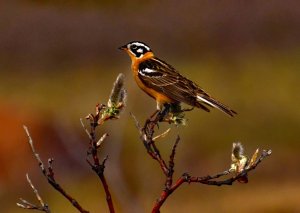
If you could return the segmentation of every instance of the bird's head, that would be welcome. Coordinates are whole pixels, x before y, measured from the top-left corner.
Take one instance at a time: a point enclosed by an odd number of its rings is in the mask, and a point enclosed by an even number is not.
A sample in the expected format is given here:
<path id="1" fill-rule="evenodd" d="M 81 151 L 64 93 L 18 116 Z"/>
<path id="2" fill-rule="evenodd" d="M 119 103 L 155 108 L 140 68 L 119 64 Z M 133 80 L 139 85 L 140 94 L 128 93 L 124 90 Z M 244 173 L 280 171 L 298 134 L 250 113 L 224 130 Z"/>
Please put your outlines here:
<path id="1" fill-rule="evenodd" d="M 153 55 L 152 51 L 149 46 L 142 42 L 136 41 L 132 41 L 134 42 L 129 42 L 129 43 L 120 47 L 119 49 L 122 50 L 126 51 L 130 56 L 130 57 L 134 57 L 139 59 L 143 57 L 148 53 L 149 55 L 149 53 Z"/>

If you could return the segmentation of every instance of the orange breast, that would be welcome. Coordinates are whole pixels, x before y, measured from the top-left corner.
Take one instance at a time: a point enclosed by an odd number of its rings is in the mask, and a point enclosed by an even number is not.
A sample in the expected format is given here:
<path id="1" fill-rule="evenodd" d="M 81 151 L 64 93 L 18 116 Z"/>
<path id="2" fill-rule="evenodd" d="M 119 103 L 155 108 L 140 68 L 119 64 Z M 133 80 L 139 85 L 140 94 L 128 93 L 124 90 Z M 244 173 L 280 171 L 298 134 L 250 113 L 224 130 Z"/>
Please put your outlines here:
<path id="1" fill-rule="evenodd" d="M 156 99 L 156 101 L 162 104 L 166 103 L 170 103 L 175 102 L 170 98 L 168 97 L 163 94 L 158 92 L 153 89 L 146 86 L 140 79 L 138 75 L 138 66 L 140 62 L 147 59 L 151 57 L 153 57 L 153 53 L 146 53 L 143 58 L 140 59 L 132 58 L 132 66 L 131 66 L 133 73 L 134 78 L 138 86 L 145 92 L 150 96 L 155 99 Z"/>
<path id="2" fill-rule="evenodd" d="M 134 74 L 134 78 L 139 87 L 150 96 L 155 99 L 156 99 L 156 101 L 162 104 L 166 103 L 170 103 L 174 102 L 173 100 L 163 94 L 160 93 L 151 88 L 145 86 L 145 84 L 143 84 L 143 82 L 139 79 L 138 75 Z"/>

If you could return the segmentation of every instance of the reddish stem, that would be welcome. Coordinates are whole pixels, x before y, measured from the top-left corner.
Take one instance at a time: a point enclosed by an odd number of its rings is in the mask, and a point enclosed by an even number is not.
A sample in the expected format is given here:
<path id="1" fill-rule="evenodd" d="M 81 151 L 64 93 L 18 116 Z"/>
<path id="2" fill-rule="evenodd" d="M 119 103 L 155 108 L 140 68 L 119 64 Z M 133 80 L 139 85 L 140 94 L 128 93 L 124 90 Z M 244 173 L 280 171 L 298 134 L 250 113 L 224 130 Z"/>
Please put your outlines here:
<path id="1" fill-rule="evenodd" d="M 98 148 L 95 134 L 96 130 L 96 127 L 99 126 L 100 114 L 102 108 L 98 106 L 96 107 L 97 111 L 95 116 L 91 114 L 89 115 L 91 129 L 89 134 L 90 138 L 90 146 L 91 154 L 93 159 L 93 163 L 91 163 L 88 159 L 87 161 L 92 168 L 96 173 L 101 181 L 103 187 L 106 195 L 106 199 L 109 210 L 110 213 L 115 213 L 111 194 L 110 193 L 106 179 L 104 175 L 105 163 L 107 159 L 107 157 L 100 163 L 98 155 Z"/>
<path id="2" fill-rule="evenodd" d="M 113 205 L 112 198 L 110 192 L 108 188 L 108 184 L 107 183 L 104 175 L 100 175 L 99 177 L 102 183 L 103 187 L 105 191 L 107 204 L 108 204 L 109 210 L 110 213 L 114 213 L 115 211 Z"/>
<path id="3" fill-rule="evenodd" d="M 161 194 L 159 199 L 156 202 L 152 210 L 152 213 L 159 213 L 160 211 L 161 206 L 163 205 L 166 200 L 179 186 L 185 182 L 186 182 L 185 178 L 183 177 L 182 177 L 178 179 L 174 185 L 169 189 L 167 189 L 163 190 Z"/>
<path id="4" fill-rule="evenodd" d="M 174 161 L 176 149 L 178 143 L 180 139 L 178 136 L 175 143 L 173 146 L 169 161 L 167 166 L 165 161 L 162 157 L 153 139 L 154 132 L 154 128 L 159 125 L 157 124 L 164 119 L 164 113 L 157 113 L 157 114 L 146 121 L 143 128 L 141 128 L 137 120 L 133 114 L 131 114 L 134 119 L 136 123 L 136 127 L 138 128 L 140 133 L 140 137 L 148 153 L 152 158 L 158 162 L 166 178 L 165 184 L 165 188 L 162 192 L 159 198 L 155 203 L 152 210 L 152 213 L 159 213 L 161 207 L 170 195 L 179 187 L 185 182 L 190 183 L 200 183 L 202 184 L 219 186 L 224 185 L 232 185 L 235 181 L 244 176 L 250 171 L 256 168 L 256 167 L 263 159 L 271 154 L 271 150 L 264 150 L 261 155 L 257 160 L 257 161 L 248 167 L 242 172 L 233 177 L 229 178 L 225 180 L 213 180 L 221 177 L 230 174 L 230 169 L 212 176 L 195 177 L 188 175 L 190 174 L 184 173 L 173 185 L 173 180 L 174 168 L 175 164 Z"/>

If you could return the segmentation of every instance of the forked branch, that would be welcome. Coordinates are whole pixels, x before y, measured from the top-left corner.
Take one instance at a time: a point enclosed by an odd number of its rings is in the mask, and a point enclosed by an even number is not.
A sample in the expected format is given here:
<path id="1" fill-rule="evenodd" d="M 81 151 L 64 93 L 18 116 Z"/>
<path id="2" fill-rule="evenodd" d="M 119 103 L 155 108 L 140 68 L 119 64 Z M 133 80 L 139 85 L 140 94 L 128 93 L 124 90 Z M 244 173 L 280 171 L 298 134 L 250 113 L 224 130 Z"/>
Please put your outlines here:
<path id="1" fill-rule="evenodd" d="M 38 153 L 36 151 L 34 146 L 33 141 L 29 132 L 28 128 L 25 126 L 24 125 L 24 129 L 28 137 L 28 141 L 30 145 L 32 152 L 36 159 L 38 163 L 43 175 L 47 178 L 48 182 L 53 188 L 59 192 L 80 212 L 84 213 L 88 213 L 90 211 L 85 210 L 78 202 L 76 199 L 75 199 L 64 190 L 56 180 L 54 176 L 53 163 L 53 158 L 49 158 L 48 161 L 48 167 L 46 168 Z"/>
<path id="2" fill-rule="evenodd" d="M 144 145 L 147 151 L 151 158 L 157 161 L 161 168 L 166 178 L 164 190 L 162 191 L 160 196 L 155 203 L 152 210 L 152 213 L 156 213 L 160 212 L 161 207 L 169 196 L 179 187 L 184 183 L 200 183 L 202 184 L 219 186 L 226 185 L 232 185 L 236 181 L 244 183 L 248 182 L 247 173 L 255 169 L 262 161 L 262 160 L 271 155 L 271 150 L 263 150 L 258 158 L 258 149 L 254 154 L 251 159 L 247 159 L 243 153 L 243 149 L 240 143 L 233 144 L 232 159 L 232 163 L 231 168 L 222 172 L 218 173 L 214 175 L 200 176 L 192 176 L 186 172 L 174 182 L 174 178 L 173 177 L 175 164 L 174 159 L 175 159 L 176 149 L 180 140 L 179 135 L 174 144 L 170 155 L 168 165 L 161 155 L 155 143 L 156 136 L 154 136 L 155 131 L 155 127 L 158 126 L 159 122 L 164 121 L 165 112 L 159 112 L 153 117 L 147 120 L 142 128 L 136 118 L 133 114 L 131 114 L 135 122 L 137 128 L 140 134 L 140 138 Z M 220 180 L 219 178 L 228 176 L 230 174 L 234 174 L 231 176 L 224 180 Z"/>
<path id="3" fill-rule="evenodd" d="M 48 213 L 51 213 L 49 206 L 43 200 L 39 194 L 37 189 L 35 187 L 30 179 L 28 174 L 26 174 L 26 177 L 27 181 L 31 187 L 36 197 L 40 204 L 41 205 L 37 205 L 33 204 L 22 198 L 20 198 L 20 203 L 17 203 L 17 206 L 24 209 L 31 209 L 41 211 Z"/>

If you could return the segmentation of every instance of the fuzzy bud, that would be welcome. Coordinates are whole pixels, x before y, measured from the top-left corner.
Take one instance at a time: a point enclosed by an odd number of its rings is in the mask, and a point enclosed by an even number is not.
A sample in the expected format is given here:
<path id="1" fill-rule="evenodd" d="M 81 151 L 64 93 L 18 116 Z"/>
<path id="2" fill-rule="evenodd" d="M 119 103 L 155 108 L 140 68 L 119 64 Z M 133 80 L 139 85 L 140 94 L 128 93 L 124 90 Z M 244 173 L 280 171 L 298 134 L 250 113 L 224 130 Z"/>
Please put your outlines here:
<path id="1" fill-rule="evenodd" d="M 126 90 L 124 88 L 124 78 L 125 78 L 124 74 L 120 73 L 117 78 L 115 82 L 114 83 L 110 96 L 107 106 L 109 107 L 113 107 L 119 105 L 120 103 L 124 104 L 126 97 Z"/>
<path id="2" fill-rule="evenodd" d="M 230 170 L 231 172 L 235 172 L 238 174 L 242 172 L 243 172 L 248 163 L 248 159 L 247 156 L 244 155 L 244 149 L 241 143 L 239 142 L 235 143 L 233 143 L 232 153 L 231 157 L 232 161 Z M 247 183 L 248 181 L 248 179 L 246 175 L 238 179 L 239 182 L 243 183 Z"/>

